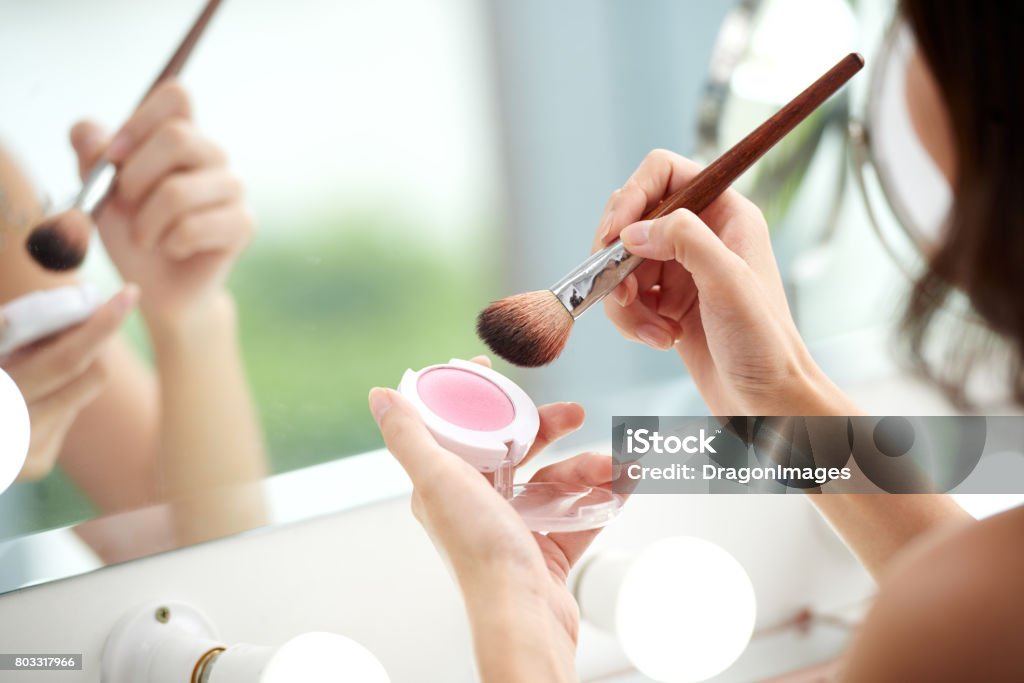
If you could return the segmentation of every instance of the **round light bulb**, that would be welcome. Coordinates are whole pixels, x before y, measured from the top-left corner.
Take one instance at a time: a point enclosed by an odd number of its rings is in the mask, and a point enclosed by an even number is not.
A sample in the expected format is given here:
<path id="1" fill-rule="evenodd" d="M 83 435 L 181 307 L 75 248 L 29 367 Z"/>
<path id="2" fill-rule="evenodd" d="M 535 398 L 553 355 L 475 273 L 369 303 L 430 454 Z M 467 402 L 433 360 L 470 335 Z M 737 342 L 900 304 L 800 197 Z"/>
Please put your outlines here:
<path id="1" fill-rule="evenodd" d="M 712 678 L 731 666 L 744 651 L 752 636 L 756 615 L 756 604 L 753 586 L 744 568 L 731 554 L 712 542 L 696 537 L 671 537 L 651 544 L 629 563 L 616 597 L 615 628 L 624 651 L 638 670 L 652 679 L 666 683 L 695 683 Z"/>
<path id="2" fill-rule="evenodd" d="M 31 433 L 28 409 L 21 393 L 15 382 L 0 368 L 0 495 L 14 482 L 21 471 L 28 453 Z"/>
<path id="3" fill-rule="evenodd" d="M 260 678 L 260 683 L 292 683 L 296 681 L 323 683 L 349 683 L 355 681 L 362 683 L 390 683 L 390 679 L 382 664 L 369 650 L 352 639 L 336 634 L 324 632 L 312 632 L 294 638 L 278 648 L 266 665 Z"/>

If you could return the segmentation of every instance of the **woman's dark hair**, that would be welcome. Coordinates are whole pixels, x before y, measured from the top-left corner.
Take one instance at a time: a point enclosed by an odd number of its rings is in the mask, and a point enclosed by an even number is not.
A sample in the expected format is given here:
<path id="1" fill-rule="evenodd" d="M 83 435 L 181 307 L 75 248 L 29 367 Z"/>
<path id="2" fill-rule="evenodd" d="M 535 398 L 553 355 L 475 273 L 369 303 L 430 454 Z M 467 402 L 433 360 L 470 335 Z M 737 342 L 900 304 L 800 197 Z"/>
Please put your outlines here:
<path id="1" fill-rule="evenodd" d="M 943 241 L 931 256 L 927 269 L 915 284 L 903 321 L 914 357 L 932 376 L 940 379 L 955 400 L 965 401 L 965 384 L 975 360 L 985 351 L 963 338 L 947 356 L 947 367 L 939 373 L 924 357 L 937 314 L 956 288 L 965 294 L 972 307 L 990 329 L 1008 342 L 1012 358 L 1009 381 L 1015 398 L 1024 403 L 1024 3 L 1013 0 L 901 0 L 902 13 L 914 33 L 921 52 L 934 75 L 949 116 L 955 145 L 956 171 L 953 192 L 954 200 Z"/>

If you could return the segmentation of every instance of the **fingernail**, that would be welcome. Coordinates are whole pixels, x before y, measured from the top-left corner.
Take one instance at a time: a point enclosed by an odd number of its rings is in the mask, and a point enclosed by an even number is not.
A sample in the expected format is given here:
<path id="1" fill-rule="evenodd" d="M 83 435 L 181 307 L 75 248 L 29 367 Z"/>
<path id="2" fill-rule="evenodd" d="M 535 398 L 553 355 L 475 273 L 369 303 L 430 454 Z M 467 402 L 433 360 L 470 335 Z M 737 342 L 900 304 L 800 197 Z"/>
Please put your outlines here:
<path id="1" fill-rule="evenodd" d="M 620 234 L 620 238 L 625 245 L 629 246 L 642 246 L 648 243 L 650 231 L 653 221 L 648 220 L 635 223 L 626 227 Z"/>
<path id="2" fill-rule="evenodd" d="M 379 424 L 385 413 L 389 410 L 393 403 L 390 390 L 378 387 L 372 389 L 369 395 L 369 404 L 371 413 L 378 424 Z"/>
<path id="3" fill-rule="evenodd" d="M 614 220 L 614 211 L 609 211 L 603 221 L 599 230 L 600 234 L 600 240 L 603 244 L 607 241 L 607 238 L 611 231 Z"/>
<path id="4" fill-rule="evenodd" d="M 138 286 L 133 284 L 127 284 L 121 292 L 116 297 L 116 306 L 121 313 L 126 313 L 132 309 L 138 301 L 140 292 Z"/>
<path id="5" fill-rule="evenodd" d="M 624 306 L 627 298 L 628 292 L 624 286 L 620 285 L 612 292 L 612 297 L 620 306 Z"/>
<path id="6" fill-rule="evenodd" d="M 81 146 L 87 149 L 93 149 L 102 144 L 104 137 L 102 129 L 95 127 L 87 127 L 79 140 L 80 146 Z"/>
<path id="7" fill-rule="evenodd" d="M 655 348 L 662 350 L 666 350 L 672 346 L 672 342 L 671 335 L 666 331 L 656 325 L 650 324 L 639 327 L 636 333 L 638 338 L 644 343 Z"/>
<path id="8" fill-rule="evenodd" d="M 125 131 L 121 131 L 111 141 L 106 151 L 106 157 L 112 161 L 120 161 L 128 151 L 131 145 L 131 141 L 129 136 Z"/>

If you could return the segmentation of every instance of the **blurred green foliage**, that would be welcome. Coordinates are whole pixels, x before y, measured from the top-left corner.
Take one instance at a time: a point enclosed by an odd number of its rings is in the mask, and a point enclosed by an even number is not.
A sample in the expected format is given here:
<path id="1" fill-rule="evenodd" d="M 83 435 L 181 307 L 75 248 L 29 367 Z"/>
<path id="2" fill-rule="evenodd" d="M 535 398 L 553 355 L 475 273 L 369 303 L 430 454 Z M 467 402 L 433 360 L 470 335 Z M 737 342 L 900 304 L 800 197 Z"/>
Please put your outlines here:
<path id="1" fill-rule="evenodd" d="M 383 446 L 367 408 L 366 397 L 371 386 L 396 386 L 404 370 L 480 353 L 483 349 L 474 332 L 475 316 L 493 296 L 498 284 L 492 260 L 494 251 L 483 247 L 449 253 L 424 239 L 409 238 L 419 234 L 415 226 L 396 224 L 395 217 L 343 216 L 317 222 L 329 228 L 298 231 L 293 239 L 278 225 L 265 230 L 267 239 L 256 241 L 237 266 L 231 285 L 239 306 L 243 354 L 270 451 L 273 471 L 282 472 Z M 482 228 L 477 234 L 490 237 L 496 231 Z M 486 257 L 469 259 L 466 251 Z"/>

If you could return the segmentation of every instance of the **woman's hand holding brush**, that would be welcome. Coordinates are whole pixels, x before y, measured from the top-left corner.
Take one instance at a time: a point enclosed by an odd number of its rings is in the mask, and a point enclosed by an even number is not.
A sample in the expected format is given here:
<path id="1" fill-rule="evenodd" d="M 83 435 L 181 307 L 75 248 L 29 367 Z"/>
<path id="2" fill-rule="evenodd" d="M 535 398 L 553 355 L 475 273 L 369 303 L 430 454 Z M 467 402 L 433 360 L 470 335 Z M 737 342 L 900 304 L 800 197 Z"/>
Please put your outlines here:
<path id="1" fill-rule="evenodd" d="M 563 351 L 576 318 L 625 283 L 619 293 L 623 311 L 613 311 L 631 335 L 665 349 L 679 336 L 687 312 L 707 307 L 694 307 L 698 297 L 694 286 L 686 287 L 685 282 L 698 276 L 690 267 L 703 269 L 705 259 L 716 259 L 716 265 L 733 266 L 722 274 L 740 278 L 747 275 L 735 262 L 758 251 L 760 245 L 751 243 L 758 224 L 763 234 L 763 220 L 753 207 L 743 205 L 735 195 L 725 201 L 719 199 L 740 176 L 864 67 L 864 60 L 858 53 L 850 53 L 707 167 L 701 170 L 665 152 L 655 153 L 630 181 L 627 196 L 613 198 L 599 229 L 600 248 L 549 289 L 510 296 L 490 304 L 477 319 L 478 334 L 494 352 L 515 364 L 534 368 L 552 362 Z M 692 214 L 678 209 L 719 216 L 718 230 L 736 236 L 735 257 L 710 242 L 710 230 L 701 230 L 691 219 Z M 653 254 L 656 261 L 675 261 L 677 265 L 646 266 L 642 279 L 635 276 L 637 268 L 644 268 L 645 254 L 631 249 L 633 245 Z M 631 244 L 613 239 L 625 223 L 645 219 L 642 225 L 630 231 Z M 725 285 L 714 284 L 712 271 L 701 271 L 702 286 L 724 291 Z M 758 366 L 765 351 L 756 348 L 756 338 L 748 344 L 755 353 L 748 361 Z M 728 387 L 721 387 L 715 401 L 730 406 Z M 670 276 L 685 272 L 684 280 L 661 279 L 663 269 Z M 638 289 L 641 296 L 641 307 L 629 308 Z M 769 302 L 755 299 L 745 304 L 750 309 Z M 730 315 L 705 309 L 705 314 L 717 314 L 723 321 Z M 726 325 L 721 334 L 736 333 L 735 326 Z M 775 371 L 802 373 L 776 364 Z"/>
<path id="2" fill-rule="evenodd" d="M 140 309 L 153 333 L 187 324 L 192 329 L 201 328 L 210 314 L 224 310 L 224 284 L 232 263 L 251 238 L 254 221 L 243 201 L 243 186 L 227 166 L 224 153 L 196 129 L 187 93 L 175 80 L 160 83 L 112 139 L 93 123 L 78 123 L 70 134 L 83 177 L 103 153 L 119 168 L 116 186 L 96 217 L 103 243 L 125 281 L 137 283 L 141 291 Z"/>
<path id="3" fill-rule="evenodd" d="M 607 316 L 625 337 L 661 350 L 676 349 L 714 415 L 748 415 L 853 413 L 857 411 L 814 363 L 793 322 L 771 246 L 767 227 L 759 208 L 732 188 L 719 195 L 698 217 L 684 208 L 652 221 L 635 222 L 667 195 L 686 185 L 701 169 L 699 165 L 674 153 L 660 150 L 652 151 L 626 183 L 608 201 L 594 244 L 595 251 L 620 237 L 628 252 L 647 259 L 604 301 Z"/>

